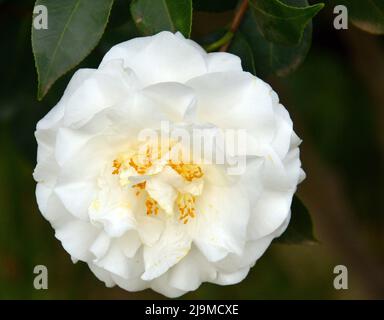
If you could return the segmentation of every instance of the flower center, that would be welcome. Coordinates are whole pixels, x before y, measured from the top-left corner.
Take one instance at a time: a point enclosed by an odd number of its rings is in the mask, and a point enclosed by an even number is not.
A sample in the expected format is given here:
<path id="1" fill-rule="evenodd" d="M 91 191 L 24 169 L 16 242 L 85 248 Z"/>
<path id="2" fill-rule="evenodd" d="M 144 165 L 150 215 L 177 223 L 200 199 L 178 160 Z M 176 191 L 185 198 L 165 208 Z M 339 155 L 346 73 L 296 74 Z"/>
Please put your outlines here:
<path id="1" fill-rule="evenodd" d="M 112 161 L 112 175 L 118 175 L 120 179 L 120 185 L 123 187 L 130 185 L 135 191 L 135 195 L 138 197 L 143 194 L 144 198 L 137 198 L 141 201 L 144 201 L 147 215 L 158 215 L 163 203 L 161 199 L 158 198 L 147 190 L 148 185 L 147 181 L 161 174 L 166 168 L 179 178 L 177 185 L 172 184 L 173 179 L 163 182 L 171 185 L 174 193 L 173 201 L 172 205 L 178 213 L 178 219 L 185 224 L 192 218 L 196 217 L 196 208 L 195 206 L 197 194 L 191 191 L 187 188 L 196 182 L 200 183 L 204 173 L 199 165 L 192 163 L 185 163 L 181 160 L 168 160 L 165 156 L 173 147 L 169 144 L 165 146 L 154 147 L 151 145 L 146 145 L 138 151 L 136 150 L 122 154 Z M 131 184 L 141 178 L 145 180 L 138 183 Z M 165 193 L 160 191 L 158 194 Z"/>

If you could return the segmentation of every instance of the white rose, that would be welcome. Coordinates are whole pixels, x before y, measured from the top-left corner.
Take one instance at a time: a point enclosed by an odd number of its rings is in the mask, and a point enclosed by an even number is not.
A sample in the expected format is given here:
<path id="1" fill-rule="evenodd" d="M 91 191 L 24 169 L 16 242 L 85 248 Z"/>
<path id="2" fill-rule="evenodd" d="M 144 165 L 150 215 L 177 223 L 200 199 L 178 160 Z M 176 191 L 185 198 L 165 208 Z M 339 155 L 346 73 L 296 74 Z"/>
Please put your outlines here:
<path id="1" fill-rule="evenodd" d="M 278 101 L 278 97 L 268 84 L 247 72 L 243 72 L 239 57 L 226 53 L 206 53 L 199 45 L 177 33 L 162 32 L 154 36 L 138 38 L 116 45 L 106 54 L 98 69 L 80 69 L 74 75 L 58 104 L 37 124 L 38 157 L 34 177 L 37 182 L 36 195 L 40 211 L 56 231 L 55 235 L 74 261 L 80 260 L 86 262 L 97 277 L 109 287 L 116 284 L 130 292 L 150 288 L 169 297 L 175 297 L 196 289 L 205 281 L 223 285 L 233 284 L 243 280 L 274 238 L 280 236 L 288 225 L 292 198 L 298 184 L 304 177 L 299 157 L 299 139 L 293 131 L 292 122 L 287 111 Z M 146 157 L 137 157 L 144 146 L 137 141 L 138 133 L 145 128 L 158 129 L 160 122 L 165 120 L 173 124 L 191 128 L 206 126 L 212 129 L 245 129 L 247 133 L 247 161 L 244 173 L 239 176 L 229 176 L 224 166 L 219 164 L 171 163 L 164 158 L 164 149 L 157 153 L 148 146 Z"/>

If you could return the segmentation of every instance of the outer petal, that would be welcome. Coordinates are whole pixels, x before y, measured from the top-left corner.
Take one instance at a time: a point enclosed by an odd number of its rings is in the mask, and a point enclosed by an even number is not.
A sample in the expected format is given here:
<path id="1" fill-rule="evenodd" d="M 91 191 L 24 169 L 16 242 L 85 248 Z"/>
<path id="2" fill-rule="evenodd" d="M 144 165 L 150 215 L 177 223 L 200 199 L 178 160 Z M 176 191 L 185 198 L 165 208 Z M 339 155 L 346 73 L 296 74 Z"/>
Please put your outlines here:
<path id="1" fill-rule="evenodd" d="M 76 181 L 69 184 L 63 184 L 55 188 L 55 193 L 61 200 L 67 210 L 75 217 L 79 218 L 83 220 L 88 220 L 88 209 L 91 203 L 94 196 L 97 192 L 97 189 L 95 184 L 91 182 L 83 181 Z"/>
<path id="2" fill-rule="evenodd" d="M 126 279 L 117 275 L 112 273 L 111 276 L 118 286 L 128 291 L 132 291 L 133 292 L 143 290 L 148 288 L 150 284 L 146 281 L 143 280 L 139 277 L 135 277 L 128 279 Z"/>
<path id="3" fill-rule="evenodd" d="M 90 250 L 95 257 L 95 260 L 99 259 L 105 255 L 109 248 L 111 241 L 110 237 L 104 232 L 103 231 L 99 233 L 99 234 L 95 240 L 90 248 Z"/>
<path id="4" fill-rule="evenodd" d="M 99 232 L 99 230 L 90 224 L 86 222 L 79 220 L 74 220 L 56 228 L 56 232 L 55 234 L 56 238 L 60 240 L 65 250 L 74 258 L 83 261 L 91 261 L 92 255 L 89 249 L 96 238 Z"/>
<path id="5" fill-rule="evenodd" d="M 63 205 L 60 199 L 52 192 L 50 188 L 46 188 L 44 184 L 39 183 L 36 189 L 37 202 L 40 210 L 45 219 L 47 219 L 52 225 L 55 228 L 59 227 L 67 223 L 73 219 L 73 217 Z"/>
<path id="6" fill-rule="evenodd" d="M 197 114 L 200 121 L 211 123 L 222 129 L 245 129 L 250 132 L 254 132 L 261 143 L 270 143 L 273 137 L 275 128 L 275 121 L 272 107 L 273 103 L 270 92 L 270 87 L 261 80 L 248 73 L 242 72 L 218 72 L 204 75 L 190 80 L 186 84 L 195 90 L 197 98 Z"/>
<path id="7" fill-rule="evenodd" d="M 94 263 L 90 262 L 88 265 L 90 269 L 100 281 L 103 281 L 107 287 L 113 287 L 115 284 L 111 274 L 103 269 L 95 265 Z"/>
<path id="8" fill-rule="evenodd" d="M 105 64 L 103 68 L 95 71 L 92 75 L 85 79 L 73 93 L 68 98 L 63 121 L 66 126 L 79 127 L 91 119 L 97 113 L 120 102 L 123 98 L 131 93 L 134 85 L 134 76 L 129 69 L 124 69 L 121 60 L 116 60 Z"/>
<path id="9" fill-rule="evenodd" d="M 197 248 L 193 247 L 187 256 L 186 256 L 169 271 L 169 284 L 173 287 L 183 291 L 191 291 L 195 290 L 199 287 L 202 282 L 215 280 L 216 276 L 216 270 L 200 252 Z"/>
<path id="10" fill-rule="evenodd" d="M 241 61 L 239 57 L 235 55 L 229 53 L 221 52 L 212 52 L 214 53 L 209 53 L 207 56 L 207 61 L 208 71 L 209 73 L 213 72 L 236 71 L 242 71 Z"/>
<path id="11" fill-rule="evenodd" d="M 275 111 L 276 127 L 275 135 L 272 142 L 272 146 L 281 159 L 285 157 L 290 147 L 290 142 L 293 130 L 293 125 L 292 121 L 289 116 L 288 111 L 280 104 L 276 104 L 274 107 Z"/>
<path id="12" fill-rule="evenodd" d="M 294 191 L 289 193 L 285 192 L 280 192 L 264 191 L 257 202 L 256 206 L 253 208 L 249 223 L 248 230 L 249 237 L 252 239 L 258 239 L 267 235 L 274 231 L 286 220 L 289 215 L 289 211 Z"/>
<path id="13" fill-rule="evenodd" d="M 128 258 L 124 252 L 124 248 L 122 244 L 120 239 L 114 239 L 110 246 L 109 250 L 103 258 L 95 261 L 95 265 L 116 275 L 125 279 L 138 278 L 142 274 L 144 267 L 142 257 L 142 253 L 139 249 L 133 258 Z"/>
<path id="14" fill-rule="evenodd" d="M 174 287 L 169 284 L 169 273 L 166 273 L 161 276 L 151 281 L 151 288 L 155 291 L 160 293 L 170 298 L 176 298 L 186 293 L 186 291 L 178 289 Z"/>
<path id="15" fill-rule="evenodd" d="M 169 32 L 164 31 L 150 37 L 138 38 L 121 43 L 113 47 L 104 57 L 101 66 L 114 59 L 123 59 L 125 67 L 131 68 L 136 74 L 143 86 L 145 86 L 161 82 L 167 82 L 171 81 L 183 83 L 192 78 L 207 72 L 205 60 L 200 51 L 184 39 Z"/>
<path id="16" fill-rule="evenodd" d="M 231 273 L 219 272 L 217 277 L 215 281 L 212 282 L 218 284 L 223 285 L 229 285 L 238 283 L 242 281 L 247 275 L 250 269 L 250 267 L 244 267 L 246 268 L 239 269 L 234 272 Z"/>

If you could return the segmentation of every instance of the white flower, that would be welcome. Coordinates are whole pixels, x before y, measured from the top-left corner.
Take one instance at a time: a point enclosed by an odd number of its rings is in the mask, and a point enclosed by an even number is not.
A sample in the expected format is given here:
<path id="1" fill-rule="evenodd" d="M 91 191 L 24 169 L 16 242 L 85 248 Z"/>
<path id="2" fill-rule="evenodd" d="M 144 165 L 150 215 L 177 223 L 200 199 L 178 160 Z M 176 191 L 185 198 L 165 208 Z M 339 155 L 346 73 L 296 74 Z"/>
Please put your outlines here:
<path id="1" fill-rule="evenodd" d="M 251 268 L 264 252 L 274 238 L 280 236 L 289 223 L 291 200 L 298 184 L 304 177 L 299 157 L 299 139 L 293 131 L 291 118 L 269 85 L 249 73 L 242 71 L 240 58 L 227 53 L 206 53 L 199 45 L 177 33 L 162 32 L 154 36 L 138 38 L 116 45 L 106 54 L 98 69 L 80 69 L 74 75 L 60 101 L 37 125 L 38 156 L 34 177 L 37 182 L 36 195 L 40 211 L 56 231 L 55 235 L 74 261 L 80 260 L 86 262 L 97 277 L 108 286 L 117 285 L 129 291 L 135 291 L 150 288 L 169 297 L 175 297 L 196 289 L 205 281 L 223 285 L 234 284 L 244 279 Z M 166 159 L 165 154 L 174 147 L 170 140 L 166 149 L 154 150 L 150 143 L 144 144 L 136 139 L 143 128 L 159 129 L 160 121 L 170 121 L 171 125 L 192 128 L 204 126 L 213 129 L 244 129 L 247 133 L 247 161 L 244 173 L 239 176 L 229 176 L 224 165 L 173 162 Z"/>

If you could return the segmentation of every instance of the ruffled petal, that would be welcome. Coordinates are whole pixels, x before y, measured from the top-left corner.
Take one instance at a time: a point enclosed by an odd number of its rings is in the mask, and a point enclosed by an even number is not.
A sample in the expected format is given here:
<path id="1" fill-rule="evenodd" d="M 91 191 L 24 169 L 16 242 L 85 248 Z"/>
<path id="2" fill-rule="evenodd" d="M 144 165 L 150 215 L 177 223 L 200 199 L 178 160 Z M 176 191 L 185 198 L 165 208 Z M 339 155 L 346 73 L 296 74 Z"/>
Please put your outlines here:
<path id="1" fill-rule="evenodd" d="M 216 269 L 208 261 L 199 251 L 199 250 L 193 247 L 189 253 L 178 263 L 169 271 L 169 282 L 170 286 L 183 291 L 191 291 L 196 290 L 200 286 L 202 282 L 215 280 L 216 276 Z"/>
<path id="2" fill-rule="evenodd" d="M 144 87 L 153 84 L 161 82 L 178 82 L 183 83 L 192 78 L 207 72 L 205 60 L 200 51 L 184 39 L 169 32 L 165 31 L 149 37 L 136 38 L 119 44 L 110 49 L 104 57 L 101 66 L 114 59 L 123 59 L 125 67 L 132 68 Z"/>
<path id="3" fill-rule="evenodd" d="M 178 223 L 172 222 L 168 218 L 165 229 L 160 239 L 152 247 L 146 246 L 144 248 L 144 255 L 145 271 L 141 278 L 144 280 L 152 280 L 162 275 L 170 268 L 179 262 L 182 258 L 188 254 L 191 246 L 191 239 L 185 231 L 185 228 Z"/>
<path id="4" fill-rule="evenodd" d="M 209 261 L 217 261 L 223 258 L 230 252 L 241 253 L 245 244 L 246 238 L 246 233 L 250 211 L 248 199 L 240 187 L 220 187 L 206 184 L 202 195 L 196 203 L 196 219 L 190 221 L 190 231 L 193 235 L 194 243 L 203 253 Z"/>
<path id="5" fill-rule="evenodd" d="M 208 72 L 210 73 L 214 72 L 237 71 L 242 71 L 241 61 L 239 57 L 229 53 L 223 52 L 212 52 L 207 55 L 207 64 Z"/>
<path id="6" fill-rule="evenodd" d="M 99 230 L 87 222 L 80 220 L 73 220 L 69 222 L 57 227 L 55 234 L 56 238 L 60 240 L 65 250 L 74 258 L 78 260 L 85 261 L 90 261 L 92 258 L 92 254 L 89 249 L 94 242 L 99 232 Z"/>
<path id="7" fill-rule="evenodd" d="M 248 73 L 242 72 L 218 72 L 216 73 L 210 73 L 190 80 L 186 84 L 195 90 L 197 98 L 197 115 L 200 121 L 211 123 L 222 129 L 244 129 L 257 135 L 258 140 L 264 143 L 270 143 L 273 137 L 275 129 L 275 122 L 273 110 L 273 101 L 270 94 L 270 87 L 261 80 Z"/>

